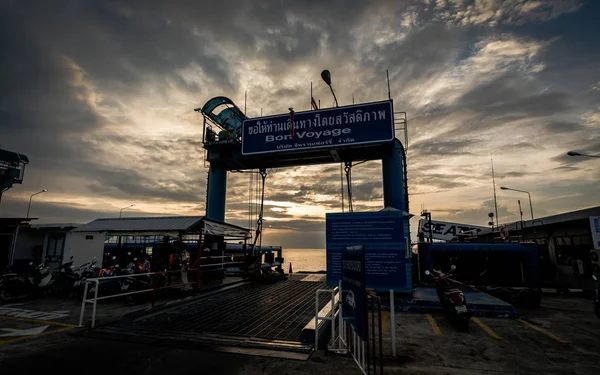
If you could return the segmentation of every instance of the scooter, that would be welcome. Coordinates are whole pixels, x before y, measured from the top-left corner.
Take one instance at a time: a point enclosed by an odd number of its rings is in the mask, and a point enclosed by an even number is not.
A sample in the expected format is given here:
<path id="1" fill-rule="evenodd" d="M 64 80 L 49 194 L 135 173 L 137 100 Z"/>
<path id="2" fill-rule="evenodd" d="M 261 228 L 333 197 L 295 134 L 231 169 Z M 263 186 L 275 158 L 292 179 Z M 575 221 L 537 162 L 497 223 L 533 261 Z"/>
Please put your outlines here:
<path id="1" fill-rule="evenodd" d="M 79 281 L 81 277 L 81 273 L 73 267 L 73 256 L 71 256 L 68 262 L 63 264 L 57 268 L 54 272 L 55 276 L 55 280 L 53 290 L 55 295 L 59 297 L 66 297 L 74 291 L 75 284 Z"/>
<path id="2" fill-rule="evenodd" d="M 463 292 L 454 285 L 458 283 L 448 277 L 453 276 L 449 273 L 444 273 L 440 271 L 434 270 L 437 276 L 433 276 L 436 281 L 436 291 L 441 304 L 445 309 L 450 320 L 461 330 L 468 330 L 469 325 L 469 321 L 473 314 L 468 306 L 466 298 Z M 428 275 L 433 275 L 430 271 L 426 269 L 425 274 Z M 456 265 L 451 265 L 451 271 L 456 269 Z"/>
<path id="3" fill-rule="evenodd" d="M 33 262 L 30 262 L 31 272 L 27 275 L 12 273 L 3 274 L 0 280 L 0 301 L 8 301 L 16 299 L 19 297 L 44 293 L 52 290 L 54 280 L 54 275 L 51 269 L 43 263 L 37 266 L 34 266 Z"/>
<path id="4" fill-rule="evenodd" d="M 86 263 L 80 266 L 75 272 L 80 275 L 79 279 L 75 281 L 73 287 L 76 292 L 77 299 L 82 299 L 86 280 L 89 278 L 94 278 L 98 277 L 100 269 L 96 266 L 97 261 L 95 256 L 91 262 Z"/>
<path id="5" fill-rule="evenodd" d="M 597 285 L 596 294 L 596 298 L 594 303 L 595 307 L 594 310 L 596 315 L 600 320 L 600 275 L 594 274 L 592 276 L 595 281 L 596 281 Z"/>
<path id="6" fill-rule="evenodd" d="M 121 278 L 121 293 L 128 293 L 132 292 L 152 289 L 152 286 L 150 282 L 148 277 L 139 277 L 131 277 Z M 126 268 L 122 270 L 122 275 L 133 275 L 139 272 L 139 268 L 137 264 L 137 258 L 134 258 L 127 266 Z M 139 293 L 135 294 L 130 294 L 125 296 L 125 300 L 126 304 L 131 306 L 137 304 L 142 296 L 140 295 L 143 293 Z"/>

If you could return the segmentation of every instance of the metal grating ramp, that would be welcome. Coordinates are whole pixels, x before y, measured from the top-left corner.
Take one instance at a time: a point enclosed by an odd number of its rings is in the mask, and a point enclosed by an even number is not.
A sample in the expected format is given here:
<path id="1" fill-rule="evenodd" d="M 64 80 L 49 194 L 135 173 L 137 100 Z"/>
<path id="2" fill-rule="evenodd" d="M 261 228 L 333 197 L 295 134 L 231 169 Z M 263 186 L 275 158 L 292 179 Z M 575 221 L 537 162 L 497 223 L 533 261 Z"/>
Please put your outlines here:
<path id="1" fill-rule="evenodd" d="M 319 282 L 312 282 L 289 280 L 269 285 L 247 285 L 203 298 L 191 303 L 173 308 L 161 313 L 136 319 L 132 325 L 175 331 L 182 331 L 198 333 L 212 333 L 225 335 L 246 336 L 270 339 L 293 340 L 299 340 L 304 327 L 315 315 L 315 294 L 317 289 L 326 288 L 326 284 Z M 319 308 L 324 307 L 327 301 L 324 297 Z"/>
<path id="2" fill-rule="evenodd" d="M 137 341 L 146 337 L 145 342 L 149 343 L 173 345 L 173 341 L 219 346 L 257 348 L 302 353 L 309 353 L 314 345 L 301 342 L 303 328 L 314 318 L 316 290 L 328 288 L 321 278 L 289 279 L 268 285 L 248 284 L 204 296 L 172 307 L 150 310 L 132 320 L 125 318 L 117 324 L 101 327 L 88 331 L 89 336 L 104 336 L 108 335 L 126 340 L 137 337 Z M 325 298 L 319 298 L 319 309 L 323 308 L 329 301 Z"/>

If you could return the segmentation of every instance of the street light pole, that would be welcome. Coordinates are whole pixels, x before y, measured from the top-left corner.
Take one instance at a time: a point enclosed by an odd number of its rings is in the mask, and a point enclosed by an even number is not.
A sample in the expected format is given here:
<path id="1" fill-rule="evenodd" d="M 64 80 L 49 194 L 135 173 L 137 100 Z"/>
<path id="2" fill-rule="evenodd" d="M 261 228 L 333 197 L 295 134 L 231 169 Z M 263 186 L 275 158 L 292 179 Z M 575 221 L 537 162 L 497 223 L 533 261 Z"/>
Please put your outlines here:
<path id="1" fill-rule="evenodd" d="M 32 200 L 32 199 L 34 196 L 48 191 L 47 189 L 44 189 L 40 191 L 31 195 L 30 198 L 29 202 L 28 207 L 26 218 L 29 218 L 30 211 Z"/>
<path id="2" fill-rule="evenodd" d="M 533 212 L 532 203 L 530 192 L 522 190 L 514 189 L 506 187 L 501 187 L 501 190 L 507 190 L 519 192 L 528 194 L 530 206 L 531 215 L 531 219 L 532 221 L 534 220 L 534 216 Z M 533 226 L 533 223 L 532 224 Z"/>
<path id="3" fill-rule="evenodd" d="M 133 204 L 128 206 L 127 206 L 120 209 L 120 213 L 119 218 L 123 217 L 122 216 L 123 209 L 124 210 L 135 206 L 135 204 Z"/>
<path id="4" fill-rule="evenodd" d="M 569 156 L 578 156 L 594 158 L 600 158 L 600 155 L 596 155 L 584 154 L 578 152 L 572 151 L 570 151 L 566 154 Z"/>
<path id="5" fill-rule="evenodd" d="M 321 76 L 323 80 L 329 87 L 331 91 L 334 98 L 335 104 L 337 108 L 339 105 L 335 94 L 333 89 L 331 85 L 331 75 L 329 71 L 330 70 L 324 70 L 321 72 Z"/>

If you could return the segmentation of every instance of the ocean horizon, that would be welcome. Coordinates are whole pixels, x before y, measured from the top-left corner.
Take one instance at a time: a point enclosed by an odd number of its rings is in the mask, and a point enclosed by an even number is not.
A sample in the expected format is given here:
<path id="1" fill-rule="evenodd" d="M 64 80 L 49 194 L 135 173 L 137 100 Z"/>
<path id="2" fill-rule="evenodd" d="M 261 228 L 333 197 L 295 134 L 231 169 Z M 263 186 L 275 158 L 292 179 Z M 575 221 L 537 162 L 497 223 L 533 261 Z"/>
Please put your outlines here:
<path id="1" fill-rule="evenodd" d="M 312 272 L 319 271 L 326 271 L 326 249 L 304 248 L 306 249 L 298 248 L 283 248 L 283 254 L 284 260 L 283 267 L 284 271 L 288 273 L 290 263 L 292 264 L 293 272 L 308 271 Z"/>

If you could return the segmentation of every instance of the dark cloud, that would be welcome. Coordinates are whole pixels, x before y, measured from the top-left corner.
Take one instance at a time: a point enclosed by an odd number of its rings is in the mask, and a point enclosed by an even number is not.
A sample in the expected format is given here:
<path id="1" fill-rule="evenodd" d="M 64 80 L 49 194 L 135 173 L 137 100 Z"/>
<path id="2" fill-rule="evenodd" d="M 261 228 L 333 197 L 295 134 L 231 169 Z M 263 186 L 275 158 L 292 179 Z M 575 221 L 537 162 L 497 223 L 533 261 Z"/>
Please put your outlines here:
<path id="1" fill-rule="evenodd" d="M 442 157 L 450 155 L 470 155 L 473 147 L 477 145 L 478 141 L 473 139 L 450 139 L 446 140 L 434 141 L 429 140 L 416 142 L 410 145 L 411 153 L 420 158 L 426 158 L 431 156 Z"/>
<path id="2" fill-rule="evenodd" d="M 586 129 L 585 126 L 580 123 L 567 122 L 563 121 L 550 121 L 544 125 L 547 131 L 553 133 L 553 134 L 570 133 Z"/>
<path id="3" fill-rule="evenodd" d="M 586 39 L 585 48 L 564 49 L 585 37 L 557 39 L 548 26 L 544 35 L 512 24 L 535 23 L 536 28 L 577 9 L 579 1 L 551 2 L 530 9 L 521 2 L 454 2 L 449 6 L 417 0 L 369 2 L 359 1 L 221 1 L 216 8 L 197 1 L 85 1 L 71 2 L 5 2 L 0 13 L 0 141 L 2 147 L 27 154 L 32 162 L 27 168 L 25 184 L 12 190 L 2 212 L 20 212 L 28 191 L 44 187 L 59 195 L 114 202 L 94 207 L 39 202 L 38 208 L 51 222 L 66 217 L 88 219 L 109 214 L 115 201 L 139 201 L 160 206 L 174 204 L 187 212 L 203 211 L 206 182 L 202 144 L 199 140 L 201 122 L 190 111 L 212 96 L 227 95 L 239 103 L 249 90 L 249 114 L 284 112 L 289 107 L 308 108 L 309 82 L 314 79 L 314 95 L 325 106 L 332 104 L 329 88 L 318 79 L 320 69 L 331 68 L 340 104 L 387 98 L 385 72 L 388 68 L 396 109 L 409 112 L 409 170 L 411 194 L 434 200 L 429 193 L 448 192 L 457 196 L 479 179 L 489 177 L 488 157 L 490 143 L 495 143 L 504 169 L 497 172 L 498 179 L 536 178 L 539 169 L 525 161 L 508 164 L 509 156 L 556 148 L 556 156 L 547 163 L 560 163 L 556 171 L 587 171 L 592 165 L 564 155 L 566 148 L 594 153 L 600 151 L 593 121 L 599 93 L 588 89 L 600 80 L 595 44 Z M 290 168 L 275 172 L 267 178 L 266 198 L 274 239 L 318 247 L 323 241 L 323 217 L 290 215 L 289 205 L 315 205 L 331 211 L 341 209 L 339 164 L 314 169 Z M 378 160 L 353 168 L 353 192 L 356 209 L 372 210 L 382 198 L 381 164 Z M 248 224 L 248 174 L 229 174 L 227 219 Z M 443 213 L 452 218 L 478 219 L 490 208 L 487 201 L 480 209 Z M 310 237 L 293 234 L 289 231 L 311 233 Z"/>
<path id="4" fill-rule="evenodd" d="M 550 116 L 564 113 L 570 109 L 569 96 L 562 92 L 542 91 L 533 83 L 527 80 L 519 72 L 508 72 L 487 83 L 477 86 L 462 96 L 457 106 L 476 113 L 480 121 L 484 119 L 493 120 L 495 125 L 502 125 L 508 122 L 526 118 L 531 119 Z M 479 122 L 474 122 L 465 127 L 461 127 L 462 131 L 486 128 Z"/>

